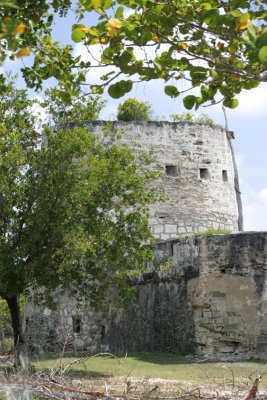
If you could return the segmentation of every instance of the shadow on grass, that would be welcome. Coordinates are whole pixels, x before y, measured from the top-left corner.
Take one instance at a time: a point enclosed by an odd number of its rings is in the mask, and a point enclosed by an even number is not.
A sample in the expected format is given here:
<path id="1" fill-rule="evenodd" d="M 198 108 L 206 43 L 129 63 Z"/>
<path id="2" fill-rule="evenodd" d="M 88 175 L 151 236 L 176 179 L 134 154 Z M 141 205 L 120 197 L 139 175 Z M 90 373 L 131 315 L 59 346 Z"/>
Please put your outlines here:
<path id="1" fill-rule="evenodd" d="M 146 362 L 154 364 L 163 365 L 167 365 L 188 364 L 193 364 L 197 361 L 197 357 L 196 357 L 192 355 L 185 356 L 178 353 L 168 353 L 145 352 L 141 353 L 131 353 L 127 355 L 139 361 Z"/>
<path id="2" fill-rule="evenodd" d="M 80 368 L 79 370 L 79 365 L 77 365 L 75 370 L 71 369 L 67 370 L 64 375 L 72 379 L 98 379 L 112 377 L 112 374 L 110 374 L 106 372 L 100 372 L 92 371 L 88 369 L 85 369 L 84 365 L 80 366 L 81 370 Z M 0 375 L 2 374 L 5 376 L 13 376 L 17 375 L 17 373 L 13 367 L 12 365 L 0 364 Z M 37 368 L 33 365 L 30 365 L 30 366 L 29 370 L 30 374 L 41 372 L 49 374 L 50 372 L 51 374 L 51 368 L 47 367 Z M 57 370 L 56 366 L 53 370 Z"/>
<path id="3" fill-rule="evenodd" d="M 193 355 L 182 355 L 178 353 L 168 353 L 146 352 L 141 353 L 129 353 L 128 356 L 140 361 L 160 365 L 177 365 L 212 364 L 224 363 L 230 365 L 236 363 L 242 363 L 244 362 L 252 364 L 259 364 L 266 365 L 266 361 L 255 359 L 251 360 L 225 360 L 227 361 L 211 359 L 206 359 Z M 123 354 L 121 357 L 125 357 Z"/>

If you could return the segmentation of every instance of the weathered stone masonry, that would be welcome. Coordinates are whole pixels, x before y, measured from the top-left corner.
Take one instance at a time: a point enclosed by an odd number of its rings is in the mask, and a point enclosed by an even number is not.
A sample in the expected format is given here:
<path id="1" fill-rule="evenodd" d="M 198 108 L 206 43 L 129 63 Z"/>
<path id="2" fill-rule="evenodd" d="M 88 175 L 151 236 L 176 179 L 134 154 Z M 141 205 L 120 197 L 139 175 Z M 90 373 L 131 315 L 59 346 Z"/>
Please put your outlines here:
<path id="1" fill-rule="evenodd" d="M 132 146 L 136 141 L 143 151 L 153 154 L 157 161 L 151 167 L 162 172 L 162 178 L 155 182 L 158 191 L 166 196 L 166 201 L 151 205 L 150 210 L 150 225 L 154 236 L 163 240 L 175 238 L 180 234 L 206 230 L 210 228 L 217 229 L 228 229 L 234 232 L 238 230 L 238 210 L 236 196 L 235 174 L 230 143 L 233 138 L 233 132 L 227 132 L 219 126 L 210 126 L 202 124 L 171 122 L 148 121 L 150 122 L 113 122 L 110 129 L 124 132 L 119 140 Z M 99 134 L 108 123 L 104 121 L 93 121 L 87 125 L 90 132 Z"/>
<path id="2" fill-rule="evenodd" d="M 27 310 L 28 332 L 35 348 L 56 349 L 56 343 L 61 344 L 68 331 L 76 331 L 69 337 L 69 345 L 94 352 L 107 349 L 118 352 L 143 351 L 166 351 L 196 353 L 204 356 L 228 359 L 243 359 L 251 357 L 266 358 L 267 344 L 267 288 L 266 283 L 267 259 L 267 232 L 249 233 L 195 237 L 158 243 L 155 247 L 156 260 L 153 270 L 132 281 L 137 287 L 136 301 L 132 309 L 126 312 L 110 308 L 101 313 L 93 313 L 88 304 L 84 301 L 79 305 L 63 296 L 58 299 L 57 311 L 41 310 L 32 304 Z M 167 260 L 171 260 L 171 267 L 160 271 L 160 267 Z M 73 326 L 75 321 L 79 323 L 78 329 Z"/>

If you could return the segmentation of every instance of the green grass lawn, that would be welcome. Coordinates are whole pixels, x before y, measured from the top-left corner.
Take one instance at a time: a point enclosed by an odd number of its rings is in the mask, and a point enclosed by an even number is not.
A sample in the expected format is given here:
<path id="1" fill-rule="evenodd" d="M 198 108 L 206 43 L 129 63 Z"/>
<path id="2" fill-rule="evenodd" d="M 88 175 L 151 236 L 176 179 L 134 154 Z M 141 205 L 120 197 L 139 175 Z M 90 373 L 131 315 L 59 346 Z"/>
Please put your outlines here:
<path id="1" fill-rule="evenodd" d="M 214 384 L 222 384 L 230 386 L 239 381 L 248 382 L 254 380 L 257 374 L 261 374 L 263 377 L 261 387 L 267 387 L 267 366 L 265 363 L 252 361 L 231 363 L 223 362 L 202 362 L 196 358 L 165 353 L 138 353 L 120 357 L 102 356 L 89 358 L 83 362 L 74 364 L 70 367 L 69 372 L 81 378 L 89 379 L 92 378 L 104 378 L 125 376 L 134 377 L 172 379 L 191 383 Z M 55 355 L 41 355 L 43 356 L 34 357 L 32 361 L 35 368 L 49 370 L 59 367 L 59 362 Z M 79 357 L 65 355 L 62 361 L 64 367 Z"/>
<path id="2" fill-rule="evenodd" d="M 88 390 L 106 392 L 113 396 L 127 394 L 145 399 L 155 400 L 159 397 L 167 400 L 179 396 L 187 400 L 193 400 L 197 396 L 213 395 L 217 398 L 229 397 L 244 398 L 258 373 L 262 375 L 262 380 L 259 387 L 261 394 L 266 394 L 267 388 L 267 365 L 263 362 L 250 361 L 233 363 L 227 362 L 209 362 L 201 360 L 196 357 L 165 353 L 137 353 L 118 357 L 108 355 L 104 356 L 86 357 L 82 355 L 65 354 L 61 359 L 56 354 L 45 354 L 32 357 L 31 361 L 33 377 L 37 376 L 46 382 L 50 382 L 49 374 L 53 371 L 53 383 L 56 379 L 63 382 L 66 387 L 77 387 Z M 1 364 L 0 371 L 11 382 L 17 379 L 11 365 Z M 68 364 L 69 367 L 62 376 L 61 372 Z M 1 390 L 0 382 L 0 400 L 3 400 Z M 38 371 L 44 372 L 40 375 Z M 56 394 L 58 389 L 54 388 Z"/>

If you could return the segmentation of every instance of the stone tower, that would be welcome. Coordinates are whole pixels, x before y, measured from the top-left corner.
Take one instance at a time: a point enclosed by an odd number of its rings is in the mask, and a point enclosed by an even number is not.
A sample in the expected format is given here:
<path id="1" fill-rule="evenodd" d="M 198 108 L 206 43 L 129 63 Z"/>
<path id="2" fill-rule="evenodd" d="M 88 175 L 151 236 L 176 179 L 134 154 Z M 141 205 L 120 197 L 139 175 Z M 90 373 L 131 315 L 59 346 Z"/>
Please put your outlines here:
<path id="1" fill-rule="evenodd" d="M 234 232 L 243 228 L 238 222 L 239 216 L 242 212 L 238 206 L 238 180 L 231 143 L 233 132 L 227 132 L 222 127 L 191 123 L 148 121 L 150 122 L 112 122 L 112 129 L 123 130 L 121 141 L 130 145 L 135 142 L 139 144 L 143 150 L 152 153 L 157 161 L 152 167 L 162 172 L 162 177 L 155 182 L 155 186 L 166 198 L 165 202 L 151 205 L 150 224 L 154 237 L 164 240 L 174 238 L 181 234 L 197 231 L 204 231 L 210 228 L 217 229 L 228 229 Z M 88 124 L 89 130 L 93 133 L 99 133 L 108 122 L 102 121 L 95 121 Z"/>

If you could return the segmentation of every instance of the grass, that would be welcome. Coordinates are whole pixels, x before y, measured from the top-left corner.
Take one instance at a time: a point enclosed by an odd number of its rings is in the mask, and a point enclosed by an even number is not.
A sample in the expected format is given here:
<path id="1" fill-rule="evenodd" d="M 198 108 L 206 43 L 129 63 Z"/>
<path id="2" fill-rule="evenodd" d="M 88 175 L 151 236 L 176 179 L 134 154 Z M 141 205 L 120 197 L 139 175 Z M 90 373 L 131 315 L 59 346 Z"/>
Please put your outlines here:
<path id="1" fill-rule="evenodd" d="M 216 362 L 201 362 L 196 358 L 166 353 L 137 353 L 122 357 L 102 356 L 89 358 L 84 362 L 75 364 L 71 366 L 69 371 L 74 374 L 84 378 L 117 377 L 124 376 L 150 378 L 172 379 L 194 383 L 202 383 L 206 384 L 213 383 L 223 383 L 232 385 L 233 380 L 244 380 L 254 379 L 257 374 L 263 375 L 262 384 L 267 385 L 267 367 L 265 363 L 251 361 L 230 363 Z M 44 355 L 33 358 L 33 364 L 36 369 L 49 370 L 56 368 L 59 362 L 55 355 Z M 78 358 L 73 356 L 66 355 L 62 361 L 65 366 Z"/>
<path id="2" fill-rule="evenodd" d="M 244 398 L 258 373 L 264 376 L 260 385 L 260 392 L 266 394 L 267 382 L 267 367 L 265 363 L 253 361 L 231 363 L 202 361 L 192 356 L 182 356 L 178 354 L 160 353 L 137 353 L 118 357 L 110 355 L 103 356 L 87 357 L 83 354 L 67 354 L 60 360 L 56 354 L 46 354 L 32 357 L 33 377 L 43 377 L 45 383 L 49 381 L 49 375 L 61 382 L 62 377 L 65 387 L 77 387 L 86 390 L 107 392 L 112 396 L 122 395 L 127 393 L 134 397 L 139 397 L 145 399 L 155 400 L 160 397 L 166 400 L 179 396 L 186 400 L 192 400 L 198 394 L 203 396 L 212 395 L 219 398 L 216 394 L 220 393 L 221 398 L 229 397 Z M 14 380 L 14 371 L 9 367 L 0 365 L 0 374 Z M 55 373 L 61 363 L 63 368 L 72 363 L 63 375 Z M 0 385 L 0 400 L 6 400 L 1 395 L 1 382 Z"/>

